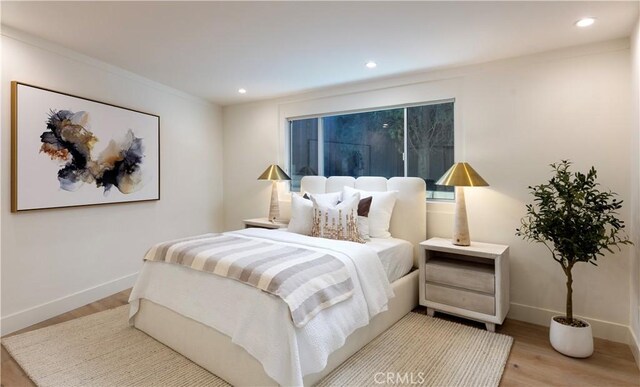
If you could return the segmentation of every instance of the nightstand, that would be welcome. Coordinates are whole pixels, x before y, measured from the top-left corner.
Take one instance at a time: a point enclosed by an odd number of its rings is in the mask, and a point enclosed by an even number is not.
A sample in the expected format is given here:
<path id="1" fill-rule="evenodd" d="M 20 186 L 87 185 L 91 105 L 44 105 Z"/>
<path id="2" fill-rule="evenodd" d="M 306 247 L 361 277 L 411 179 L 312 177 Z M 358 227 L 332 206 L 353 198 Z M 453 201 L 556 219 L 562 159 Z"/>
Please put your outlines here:
<path id="1" fill-rule="evenodd" d="M 243 222 L 246 228 L 256 228 L 275 229 L 286 228 L 288 225 L 288 223 L 275 222 L 271 222 L 268 218 L 257 218 L 253 219 L 244 219 Z"/>
<path id="2" fill-rule="evenodd" d="M 419 304 L 427 307 L 427 313 L 432 317 L 436 311 L 484 322 L 488 331 L 495 332 L 495 324 L 502 324 L 509 308 L 509 246 L 475 242 L 468 246 L 454 246 L 449 239 L 433 238 L 421 243 L 419 267 Z"/>

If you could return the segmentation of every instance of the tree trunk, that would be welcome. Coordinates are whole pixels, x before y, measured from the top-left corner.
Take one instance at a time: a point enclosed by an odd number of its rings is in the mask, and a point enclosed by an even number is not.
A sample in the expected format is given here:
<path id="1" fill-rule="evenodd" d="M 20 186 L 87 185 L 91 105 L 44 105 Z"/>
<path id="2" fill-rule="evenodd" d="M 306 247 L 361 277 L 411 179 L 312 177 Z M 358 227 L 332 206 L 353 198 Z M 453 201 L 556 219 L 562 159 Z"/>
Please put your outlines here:
<path id="1" fill-rule="evenodd" d="M 418 162 L 418 176 L 424 177 L 425 179 L 429 177 L 430 176 L 429 165 L 429 157 L 427 149 L 419 149 L 417 150 Z"/>
<path id="2" fill-rule="evenodd" d="M 572 276 L 571 267 L 569 267 L 566 271 L 567 279 L 566 286 L 567 286 L 566 309 L 566 317 L 568 321 L 566 322 L 570 323 L 573 321 L 572 300 Z"/>

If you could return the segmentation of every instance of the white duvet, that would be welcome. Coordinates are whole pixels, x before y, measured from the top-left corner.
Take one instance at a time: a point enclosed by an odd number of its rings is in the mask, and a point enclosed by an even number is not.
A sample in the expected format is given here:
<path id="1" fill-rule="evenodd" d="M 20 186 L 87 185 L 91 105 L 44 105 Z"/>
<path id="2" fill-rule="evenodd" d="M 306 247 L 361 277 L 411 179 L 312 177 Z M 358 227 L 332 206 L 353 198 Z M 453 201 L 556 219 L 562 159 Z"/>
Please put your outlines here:
<path id="1" fill-rule="evenodd" d="M 267 239 L 287 244 L 301 245 L 330 254 L 343 261 L 351 274 L 354 285 L 354 293 L 352 297 L 319 313 L 302 328 L 294 327 L 289 310 L 284 302 L 276 297 L 240 282 L 176 265 L 157 262 L 145 262 L 130 297 L 130 319 L 138 312 L 140 298 L 144 298 L 211 327 L 230 337 L 234 343 L 242 347 L 262 364 L 266 373 L 281 385 L 303 385 L 303 376 L 324 370 L 330 354 L 341 347 L 349 335 L 358 328 L 367 325 L 374 316 L 386 310 L 389 299 L 394 295 L 382 265 L 375 251 L 362 244 L 309 237 L 289 232 L 252 228 L 229 233 L 236 236 Z"/>

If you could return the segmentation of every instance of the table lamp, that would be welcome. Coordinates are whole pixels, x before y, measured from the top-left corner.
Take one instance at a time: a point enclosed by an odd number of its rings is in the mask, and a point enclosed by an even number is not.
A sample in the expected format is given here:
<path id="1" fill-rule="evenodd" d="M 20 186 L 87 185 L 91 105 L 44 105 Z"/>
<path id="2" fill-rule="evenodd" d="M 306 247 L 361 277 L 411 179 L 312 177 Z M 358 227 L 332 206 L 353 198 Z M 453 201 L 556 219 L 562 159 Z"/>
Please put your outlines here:
<path id="1" fill-rule="evenodd" d="M 470 240 L 464 194 L 464 186 L 486 186 L 490 185 L 466 162 L 460 162 L 455 164 L 434 184 L 446 186 L 455 186 L 455 194 L 456 200 L 453 235 L 452 244 L 462 246 L 470 246 Z"/>
<path id="2" fill-rule="evenodd" d="M 267 180 L 272 181 L 272 190 L 270 206 L 269 213 L 269 221 L 274 222 L 280 217 L 279 210 L 279 204 L 277 182 L 280 181 L 286 181 L 291 180 L 289 176 L 276 164 L 271 164 L 258 178 L 258 180 Z"/>

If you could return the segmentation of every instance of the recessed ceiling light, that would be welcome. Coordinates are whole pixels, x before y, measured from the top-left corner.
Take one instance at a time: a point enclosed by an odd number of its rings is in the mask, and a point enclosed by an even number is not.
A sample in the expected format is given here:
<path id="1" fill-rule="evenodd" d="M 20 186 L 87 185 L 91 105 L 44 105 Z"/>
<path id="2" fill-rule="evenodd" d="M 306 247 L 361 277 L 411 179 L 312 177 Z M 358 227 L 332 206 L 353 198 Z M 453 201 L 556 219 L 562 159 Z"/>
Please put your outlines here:
<path id="1" fill-rule="evenodd" d="M 578 27 L 587 27 L 593 25 L 595 22 L 595 18 L 591 17 L 586 17 L 577 21 L 575 24 Z"/>
<path id="2" fill-rule="evenodd" d="M 366 64 L 366 67 L 370 69 L 376 68 L 377 66 L 376 62 L 372 61 L 368 61 Z"/>
<path id="3" fill-rule="evenodd" d="M 244 94 L 248 91 L 247 90 L 243 88 L 239 88 L 241 89 L 238 89 L 238 93 L 243 94 Z"/>

